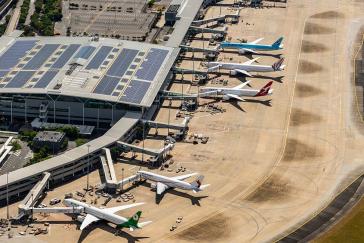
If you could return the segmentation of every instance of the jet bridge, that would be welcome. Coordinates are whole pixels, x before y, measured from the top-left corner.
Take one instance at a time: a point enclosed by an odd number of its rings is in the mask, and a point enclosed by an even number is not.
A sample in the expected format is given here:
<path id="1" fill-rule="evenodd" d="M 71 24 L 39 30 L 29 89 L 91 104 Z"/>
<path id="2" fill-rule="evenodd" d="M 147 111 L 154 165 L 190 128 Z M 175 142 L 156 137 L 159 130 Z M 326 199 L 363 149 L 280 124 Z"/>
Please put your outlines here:
<path id="1" fill-rule="evenodd" d="M 207 71 L 199 70 L 188 69 L 178 68 L 174 67 L 172 71 L 175 73 L 182 74 L 194 74 L 205 75 L 207 78 L 208 73 Z"/>
<path id="2" fill-rule="evenodd" d="M 167 128 L 181 131 L 185 131 L 188 126 L 188 124 L 191 118 L 187 116 L 188 117 L 185 117 L 182 123 L 183 124 L 169 124 L 164 122 L 160 122 L 148 120 L 141 120 L 141 122 L 143 122 L 150 127 L 157 128 L 155 129 L 162 128 Z"/>
<path id="3" fill-rule="evenodd" d="M 51 175 L 49 172 L 45 172 L 44 171 L 42 180 L 41 180 L 31 189 L 27 195 L 23 200 L 18 206 L 18 216 L 19 220 L 23 216 L 28 214 L 30 208 L 34 207 L 35 204 L 39 198 L 42 194 L 44 189 L 48 184 L 48 181 Z"/>
<path id="4" fill-rule="evenodd" d="M 225 35 L 227 33 L 227 29 L 226 25 L 222 30 L 217 29 L 207 28 L 191 26 L 189 29 L 190 32 L 197 33 L 207 33 L 218 34 Z"/>
<path id="5" fill-rule="evenodd" d="M 193 21 L 192 24 L 194 26 L 199 26 L 210 23 L 215 22 L 223 22 L 227 20 L 228 19 L 232 19 L 232 22 L 237 22 L 239 18 L 240 13 L 240 9 L 239 9 L 233 14 L 228 14 L 211 18 L 208 19 L 198 20 Z"/>
<path id="6" fill-rule="evenodd" d="M 213 53 L 218 54 L 219 50 L 218 47 L 214 49 L 203 48 L 197 47 L 193 47 L 185 45 L 180 45 L 180 48 L 183 50 L 192 52 L 196 52 Z"/>
<path id="7" fill-rule="evenodd" d="M 82 207 L 59 207 L 41 208 L 37 208 L 31 207 L 33 208 L 29 208 L 28 211 L 30 213 L 56 213 L 73 214 L 80 214 L 84 212 L 84 208 Z"/>
<path id="8" fill-rule="evenodd" d="M 124 150 L 129 151 L 137 152 L 146 154 L 152 156 L 154 156 L 157 160 L 163 157 L 167 152 L 172 150 L 174 148 L 174 144 L 169 144 L 158 150 L 158 149 L 143 148 L 135 145 L 129 144 L 118 140 L 117 145 L 123 148 Z"/>
<path id="9" fill-rule="evenodd" d="M 117 184 L 117 180 L 114 167 L 111 156 L 110 150 L 107 148 L 103 148 L 104 152 L 105 150 L 105 155 L 101 155 L 100 157 L 102 165 L 102 168 L 106 182 L 105 184 L 106 188 L 112 190 L 116 190 Z"/>

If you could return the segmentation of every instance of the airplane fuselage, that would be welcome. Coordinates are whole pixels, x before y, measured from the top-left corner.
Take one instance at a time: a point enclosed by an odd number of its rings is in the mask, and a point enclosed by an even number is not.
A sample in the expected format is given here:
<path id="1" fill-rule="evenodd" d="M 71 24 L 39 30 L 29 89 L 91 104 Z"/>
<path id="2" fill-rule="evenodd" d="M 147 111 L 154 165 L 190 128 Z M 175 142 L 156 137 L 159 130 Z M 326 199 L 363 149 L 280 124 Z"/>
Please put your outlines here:
<path id="1" fill-rule="evenodd" d="M 250 65 L 235 63 L 214 62 L 213 62 L 208 62 L 207 65 L 209 67 L 221 66 L 219 68 L 223 69 L 232 70 L 236 69 L 248 71 L 261 72 L 273 72 L 274 70 L 272 66 L 264 65 L 260 65 L 250 64 Z"/>
<path id="2" fill-rule="evenodd" d="M 259 90 L 251 89 L 242 89 L 224 88 L 207 87 L 205 88 L 201 88 L 200 93 L 209 92 L 217 91 L 217 94 L 220 95 L 224 95 L 231 94 L 239 96 L 243 96 L 252 97 L 258 94 Z"/>
<path id="3" fill-rule="evenodd" d="M 98 208 L 79 201 L 70 199 L 66 199 L 65 202 L 66 205 L 70 207 L 78 207 L 80 206 L 84 208 L 84 212 L 93 216 L 97 217 L 97 218 L 105 220 L 115 224 L 118 225 L 122 224 L 128 221 L 127 219 L 121 216 L 111 213 L 109 213 L 103 210 Z"/>
<path id="4" fill-rule="evenodd" d="M 156 174 L 149 172 L 143 171 L 139 171 L 138 174 L 144 179 L 156 182 L 159 182 L 164 184 L 171 188 L 177 188 L 185 190 L 192 190 L 195 188 L 192 188 L 191 184 L 188 183 L 183 181 L 168 177 Z"/>
<path id="5" fill-rule="evenodd" d="M 281 46 L 277 47 L 275 47 L 271 45 L 256 44 L 246 43 L 242 43 L 226 42 L 222 42 L 220 45 L 221 48 L 226 49 L 245 49 L 243 48 L 249 49 L 263 51 L 268 51 L 279 50 L 283 48 Z"/>

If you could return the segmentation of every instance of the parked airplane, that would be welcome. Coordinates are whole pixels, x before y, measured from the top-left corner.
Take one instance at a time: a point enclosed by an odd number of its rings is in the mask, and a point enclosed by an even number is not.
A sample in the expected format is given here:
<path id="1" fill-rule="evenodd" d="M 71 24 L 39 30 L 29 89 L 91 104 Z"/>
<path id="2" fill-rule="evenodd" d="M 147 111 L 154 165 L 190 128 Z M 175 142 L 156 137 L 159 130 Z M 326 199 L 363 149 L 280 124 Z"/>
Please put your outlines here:
<path id="1" fill-rule="evenodd" d="M 261 44 L 257 43 L 264 39 L 263 37 L 252 42 L 243 43 L 235 42 L 223 42 L 220 44 L 220 48 L 225 49 L 238 49 L 239 53 L 242 54 L 249 53 L 258 54 L 255 50 L 262 51 L 271 51 L 283 49 L 283 43 L 282 45 L 283 37 L 281 37 L 271 45 Z"/>
<path id="2" fill-rule="evenodd" d="M 254 64 L 253 63 L 257 61 L 259 58 L 254 58 L 254 59 L 247 61 L 243 63 L 236 63 L 214 62 L 207 62 L 206 64 L 208 68 L 207 71 L 209 72 L 213 72 L 219 69 L 225 69 L 230 70 L 230 75 L 236 75 L 239 73 L 250 77 L 252 76 L 249 72 L 249 71 L 258 72 L 269 72 L 280 71 L 284 70 L 285 65 L 282 65 L 284 60 L 284 58 L 282 58 L 272 65 L 271 66 Z"/>
<path id="3" fill-rule="evenodd" d="M 152 184 L 152 187 L 157 189 L 156 190 L 157 195 L 160 195 L 164 193 L 166 189 L 172 188 L 176 188 L 184 190 L 191 190 L 195 193 L 204 190 L 207 186 L 208 188 L 209 184 L 203 185 L 202 184 L 202 183 L 204 176 L 200 175 L 195 181 L 191 183 L 186 182 L 182 181 L 192 176 L 194 176 L 198 174 L 199 173 L 192 173 L 190 174 L 173 177 L 169 177 L 156 174 L 151 172 L 143 171 L 138 171 L 137 174 L 141 177 L 139 178 L 149 180 L 155 182 L 156 182 L 156 184 Z"/>
<path id="4" fill-rule="evenodd" d="M 138 223 L 142 212 L 140 210 L 136 213 L 129 219 L 123 217 L 115 214 L 116 212 L 144 204 L 145 203 L 136 203 L 132 204 L 108 208 L 103 209 L 92 206 L 74 199 L 65 199 L 64 204 L 69 207 L 77 208 L 83 208 L 83 212 L 87 214 L 82 221 L 80 228 L 82 230 L 92 223 L 101 220 L 105 220 L 117 225 L 118 228 L 129 228 L 131 232 L 135 229 L 139 229 L 151 223 L 151 221 L 144 222 L 142 223 Z"/>
<path id="5" fill-rule="evenodd" d="M 251 97 L 256 97 L 270 95 L 274 92 L 271 88 L 273 81 L 271 81 L 264 86 L 264 87 L 259 90 L 253 89 L 243 89 L 243 87 L 247 85 L 250 81 L 248 81 L 244 83 L 232 88 L 218 87 L 207 87 L 201 88 L 200 98 L 201 97 L 210 97 L 218 95 L 221 96 L 224 100 L 235 99 L 242 101 L 244 101 L 244 99 L 240 97 L 244 96 Z"/>

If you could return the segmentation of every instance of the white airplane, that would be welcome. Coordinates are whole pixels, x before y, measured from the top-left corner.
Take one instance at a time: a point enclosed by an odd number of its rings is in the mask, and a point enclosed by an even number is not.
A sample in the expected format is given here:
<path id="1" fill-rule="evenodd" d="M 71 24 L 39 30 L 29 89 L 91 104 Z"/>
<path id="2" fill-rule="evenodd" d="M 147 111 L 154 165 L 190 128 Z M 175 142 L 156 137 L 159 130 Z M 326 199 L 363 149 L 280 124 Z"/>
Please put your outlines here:
<path id="1" fill-rule="evenodd" d="M 80 225 L 80 230 L 82 230 L 92 223 L 101 220 L 105 220 L 112 223 L 117 225 L 118 228 L 129 228 L 131 232 L 135 229 L 139 229 L 151 223 L 151 221 L 144 222 L 142 223 L 138 223 L 142 212 L 140 210 L 136 213 L 129 219 L 123 217 L 115 214 L 116 212 L 144 204 L 145 203 L 138 203 L 108 208 L 103 209 L 92 206 L 74 199 L 65 199 L 64 204 L 69 207 L 76 208 L 83 208 L 83 212 L 87 214 L 86 215 L 82 222 L 81 227 Z"/>
<path id="2" fill-rule="evenodd" d="M 143 171 L 139 171 L 138 170 L 137 175 L 139 175 L 141 179 L 149 180 L 155 182 L 156 182 L 156 184 L 152 184 L 152 188 L 156 188 L 156 192 L 158 196 L 164 193 L 166 189 L 172 188 L 176 188 L 184 190 L 191 190 L 195 193 L 204 190 L 207 186 L 208 188 L 209 184 L 203 185 L 202 186 L 202 181 L 204 177 L 204 176 L 200 175 L 195 181 L 191 183 L 186 182 L 182 181 L 192 176 L 194 176 L 198 174 L 199 173 L 192 173 L 190 174 L 173 177 L 169 177 L 156 174 L 151 172 Z"/>
<path id="3" fill-rule="evenodd" d="M 209 62 L 205 64 L 208 68 L 207 71 L 209 72 L 213 72 L 219 69 L 225 69 L 230 70 L 230 75 L 237 75 L 238 73 L 251 77 L 253 76 L 249 73 L 249 71 L 256 72 L 271 72 L 280 71 L 284 70 L 285 65 L 282 65 L 284 60 L 284 58 L 282 58 L 272 65 L 271 66 L 267 65 L 263 65 L 253 64 L 255 62 L 259 59 L 259 57 L 242 63 L 235 63 L 213 62 Z"/>
<path id="4" fill-rule="evenodd" d="M 264 87 L 259 90 L 255 89 L 244 89 L 242 88 L 250 82 L 251 81 L 248 81 L 244 83 L 232 88 L 218 87 L 207 87 L 201 88 L 201 93 L 198 95 L 201 97 L 210 97 L 218 95 L 221 96 L 224 100 L 235 99 L 242 101 L 244 101 L 244 99 L 240 97 L 244 96 L 251 97 L 255 97 L 271 95 L 274 92 L 271 88 L 273 81 L 271 81 L 264 86 Z"/>

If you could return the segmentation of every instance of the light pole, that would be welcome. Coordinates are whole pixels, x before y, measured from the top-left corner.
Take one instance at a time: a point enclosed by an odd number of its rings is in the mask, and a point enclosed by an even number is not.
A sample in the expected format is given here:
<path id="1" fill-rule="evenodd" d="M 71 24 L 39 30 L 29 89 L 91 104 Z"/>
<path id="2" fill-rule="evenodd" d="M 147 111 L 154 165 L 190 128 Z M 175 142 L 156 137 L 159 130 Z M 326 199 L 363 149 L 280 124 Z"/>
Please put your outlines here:
<path id="1" fill-rule="evenodd" d="M 122 168 L 122 178 L 121 189 L 121 193 L 123 193 L 123 189 L 124 179 L 124 168 Z"/>
<path id="2" fill-rule="evenodd" d="M 87 182 L 86 191 L 90 190 L 89 189 L 89 179 L 90 165 L 90 161 L 89 157 L 90 157 L 89 155 L 90 151 L 89 153 L 90 147 L 92 145 L 88 144 L 87 143 L 88 153 L 88 160 L 87 165 L 88 163 L 87 169 L 88 167 L 87 172 Z"/>
<path id="3" fill-rule="evenodd" d="M 9 202 L 8 187 L 8 178 L 9 172 L 7 172 L 7 177 L 6 190 L 6 194 L 7 208 L 7 220 L 9 220 Z"/>

